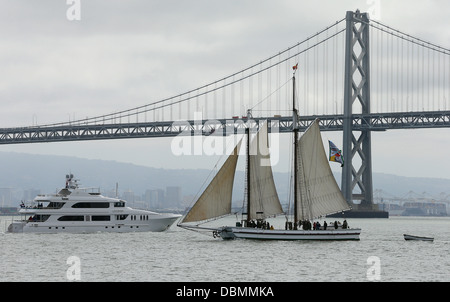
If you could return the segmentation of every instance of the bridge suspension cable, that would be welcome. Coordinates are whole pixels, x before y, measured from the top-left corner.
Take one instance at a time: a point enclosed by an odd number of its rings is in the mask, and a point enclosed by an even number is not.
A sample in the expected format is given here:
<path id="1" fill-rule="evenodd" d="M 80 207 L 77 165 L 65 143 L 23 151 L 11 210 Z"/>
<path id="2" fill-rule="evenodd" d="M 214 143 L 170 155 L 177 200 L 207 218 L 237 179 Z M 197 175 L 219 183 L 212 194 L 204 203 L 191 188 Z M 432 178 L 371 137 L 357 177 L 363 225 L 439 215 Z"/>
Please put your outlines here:
<path id="1" fill-rule="evenodd" d="M 224 119 L 246 114 L 247 109 L 252 109 L 254 113 L 266 116 L 273 114 L 279 115 L 290 112 L 289 94 L 292 90 L 290 80 L 293 65 L 299 64 L 296 88 L 301 115 L 338 115 L 343 113 L 343 102 L 345 23 L 343 18 L 313 35 L 257 63 L 207 84 L 176 95 L 133 108 L 98 116 L 64 122 L 33 126 L 26 128 L 80 125 L 111 124 L 121 124 L 133 122 L 162 122 L 194 119 L 194 112 L 201 112 L 203 119 Z M 376 20 L 369 20 L 370 34 L 371 112 L 377 113 L 450 110 L 450 50 L 388 26 Z"/>
<path id="2" fill-rule="evenodd" d="M 371 28 L 371 93 L 372 97 L 371 112 L 377 112 L 437 111 L 450 109 L 450 49 L 438 45 L 410 35 L 372 19 L 369 24 Z"/>
<path id="3" fill-rule="evenodd" d="M 450 49 L 445 48 L 435 44 L 410 35 L 399 30 L 395 29 L 380 22 L 375 20 L 371 20 L 370 26 L 384 32 L 396 37 L 407 41 L 435 51 L 437 51 L 447 55 L 450 55 Z"/>
<path id="4" fill-rule="evenodd" d="M 280 110 L 280 99 L 284 99 L 279 89 L 291 75 L 291 68 L 294 63 L 301 60 L 301 54 L 305 57 L 305 79 L 309 79 L 306 75 L 312 65 L 315 76 L 319 74 L 319 64 L 308 62 L 310 56 L 307 52 L 314 51 L 313 57 L 316 61 L 320 61 L 317 48 L 325 44 L 345 31 L 345 23 L 343 18 L 313 35 L 280 52 L 252 65 L 232 74 L 202 86 L 177 95 L 140 106 L 108 114 L 65 122 L 40 125 L 38 127 L 51 126 L 82 125 L 112 123 L 136 122 L 142 116 L 141 120 L 153 117 L 154 121 L 174 120 L 176 116 L 181 119 L 193 118 L 190 116 L 181 117 L 181 111 L 191 115 L 194 109 L 198 111 L 204 111 L 204 115 L 209 117 L 212 111 L 212 118 L 219 118 L 218 111 L 229 111 L 229 118 L 239 112 L 244 113 L 246 109 L 255 108 L 254 103 L 259 103 L 271 95 L 277 95 L 277 105 L 265 105 L 273 111 L 274 106 Z M 324 50 L 323 55 L 337 60 L 337 56 Z M 222 98 L 222 105 L 220 110 L 218 109 L 216 104 L 220 98 L 219 91 Z M 317 79 L 313 86 L 316 91 L 319 87 Z M 337 45 L 333 43 L 333 49 L 337 50 Z M 292 89 L 286 86 L 286 93 Z M 181 104 L 187 104 L 184 111 Z M 305 87 L 308 95 L 309 88 Z M 163 110 L 169 108 L 168 113 Z M 291 110 L 285 107 L 284 111 Z M 229 102 L 232 106 L 226 106 Z M 256 78 L 256 85 L 253 84 Z"/>

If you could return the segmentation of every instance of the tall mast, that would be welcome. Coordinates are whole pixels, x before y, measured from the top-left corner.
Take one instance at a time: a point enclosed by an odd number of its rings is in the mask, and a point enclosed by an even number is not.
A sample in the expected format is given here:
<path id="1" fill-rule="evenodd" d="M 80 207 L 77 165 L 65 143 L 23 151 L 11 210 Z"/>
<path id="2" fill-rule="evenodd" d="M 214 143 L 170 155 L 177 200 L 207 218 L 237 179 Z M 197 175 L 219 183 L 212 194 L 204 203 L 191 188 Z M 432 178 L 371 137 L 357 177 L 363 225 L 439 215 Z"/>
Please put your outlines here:
<path id="1" fill-rule="evenodd" d="M 247 168 L 246 166 L 247 170 L 247 225 L 250 220 L 251 216 L 250 218 L 250 130 L 249 126 L 248 126 L 245 131 L 246 131 L 247 139 Z"/>
<path id="2" fill-rule="evenodd" d="M 295 104 L 295 71 L 297 68 L 297 66 L 295 66 L 293 76 L 293 121 L 294 143 L 294 223 L 297 223 L 298 219 L 297 215 L 297 211 L 298 205 L 297 207 L 298 193 L 297 187 L 298 181 L 297 169 L 298 165 L 297 163 L 298 161 L 298 130 L 299 132 L 298 125 L 298 115 L 297 110 Z"/>

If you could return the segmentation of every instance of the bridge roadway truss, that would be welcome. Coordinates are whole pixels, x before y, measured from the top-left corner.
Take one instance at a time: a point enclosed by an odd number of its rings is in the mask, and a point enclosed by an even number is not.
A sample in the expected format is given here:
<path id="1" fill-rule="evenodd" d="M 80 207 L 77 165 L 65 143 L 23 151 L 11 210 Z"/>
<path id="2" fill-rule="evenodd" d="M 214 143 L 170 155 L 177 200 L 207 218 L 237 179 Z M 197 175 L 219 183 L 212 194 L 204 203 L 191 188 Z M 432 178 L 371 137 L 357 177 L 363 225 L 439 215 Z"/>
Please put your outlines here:
<path id="1" fill-rule="evenodd" d="M 277 116 L 275 117 L 266 117 L 235 119 L 201 120 L 156 122 L 145 122 L 110 124 L 66 124 L 46 126 L 37 126 L 0 129 L 0 144 L 12 144 L 88 140 L 102 140 L 109 139 L 173 137 L 183 135 L 224 136 L 243 133 L 247 127 L 256 127 L 260 121 L 270 120 L 269 131 L 273 132 L 286 133 L 292 131 L 292 116 Z M 378 113 L 362 114 L 352 114 L 352 131 L 381 131 L 397 129 L 441 128 L 450 127 L 450 111 L 430 111 L 428 112 Z M 298 119 L 300 131 L 305 131 L 315 118 L 319 118 L 321 131 L 343 131 L 345 119 L 343 115 L 323 115 L 319 116 L 305 116 Z"/>

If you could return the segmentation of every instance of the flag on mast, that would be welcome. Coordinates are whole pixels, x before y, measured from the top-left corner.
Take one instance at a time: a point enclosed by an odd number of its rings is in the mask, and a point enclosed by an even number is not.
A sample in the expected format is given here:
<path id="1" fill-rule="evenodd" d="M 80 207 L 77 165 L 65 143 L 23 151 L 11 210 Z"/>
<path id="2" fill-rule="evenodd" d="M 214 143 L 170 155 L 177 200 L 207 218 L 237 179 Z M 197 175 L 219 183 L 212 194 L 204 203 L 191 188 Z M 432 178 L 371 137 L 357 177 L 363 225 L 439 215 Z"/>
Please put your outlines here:
<path id="1" fill-rule="evenodd" d="M 344 159 L 342 155 L 342 151 L 339 149 L 337 147 L 333 142 L 329 141 L 329 161 L 332 161 L 340 163 L 342 168 L 344 164 Z"/>
<path id="2" fill-rule="evenodd" d="M 298 68 L 298 63 L 292 67 L 294 69 L 292 70 L 297 70 Z"/>

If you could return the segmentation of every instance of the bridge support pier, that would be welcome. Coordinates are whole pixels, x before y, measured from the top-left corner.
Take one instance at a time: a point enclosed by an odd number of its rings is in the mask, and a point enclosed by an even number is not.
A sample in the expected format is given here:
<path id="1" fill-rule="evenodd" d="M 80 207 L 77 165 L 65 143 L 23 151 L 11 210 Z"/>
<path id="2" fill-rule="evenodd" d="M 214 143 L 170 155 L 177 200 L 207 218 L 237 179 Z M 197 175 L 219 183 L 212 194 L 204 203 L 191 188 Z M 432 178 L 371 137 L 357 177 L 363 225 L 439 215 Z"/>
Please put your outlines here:
<path id="1" fill-rule="evenodd" d="M 356 138 L 352 120 L 353 110 L 357 113 L 370 114 L 370 77 L 369 44 L 369 17 L 367 13 L 361 13 L 357 10 L 357 12 L 347 11 L 346 18 L 345 66 L 344 93 L 344 111 L 343 134 L 343 151 L 345 160 L 342 172 L 342 180 L 341 189 L 345 198 L 350 205 L 353 205 L 354 200 L 360 200 L 361 202 L 358 208 L 363 209 L 372 210 L 373 202 L 372 172 L 371 155 L 371 134 L 370 130 L 361 130 Z M 356 164 L 360 164 L 359 168 L 355 168 Z"/>

